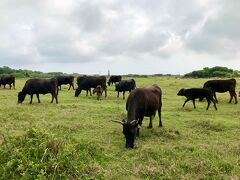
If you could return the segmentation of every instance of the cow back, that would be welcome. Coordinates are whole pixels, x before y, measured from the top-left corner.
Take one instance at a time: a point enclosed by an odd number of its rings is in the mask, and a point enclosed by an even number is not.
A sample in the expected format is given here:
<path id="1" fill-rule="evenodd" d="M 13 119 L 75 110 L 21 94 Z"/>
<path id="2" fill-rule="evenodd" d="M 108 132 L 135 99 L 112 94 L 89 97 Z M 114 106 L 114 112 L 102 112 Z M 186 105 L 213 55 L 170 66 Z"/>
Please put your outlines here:
<path id="1" fill-rule="evenodd" d="M 138 115 L 146 116 L 150 116 L 154 115 L 156 111 L 162 103 L 161 100 L 162 92 L 160 88 L 156 85 L 153 86 L 145 88 L 138 88 L 132 91 L 129 96 L 126 105 L 126 109 L 128 112 L 128 121 L 130 122 L 135 119 L 137 119 Z"/>
<path id="2" fill-rule="evenodd" d="M 22 91 L 26 93 L 33 93 L 46 94 L 52 92 L 52 93 L 57 92 L 57 80 L 55 78 L 49 79 L 43 79 L 33 78 L 35 79 L 31 79 L 26 82 L 24 87 Z"/>
<path id="3" fill-rule="evenodd" d="M 235 91 L 236 85 L 236 80 L 234 79 L 229 79 L 227 80 L 210 80 L 205 83 L 203 87 L 206 88 L 210 87 L 213 88 L 214 91 L 217 92 Z"/>
<path id="4" fill-rule="evenodd" d="M 98 84 L 99 85 L 100 85 L 104 88 L 106 88 L 106 77 L 104 76 L 79 76 L 77 79 L 78 88 L 79 86 L 82 89 L 96 88 Z"/>

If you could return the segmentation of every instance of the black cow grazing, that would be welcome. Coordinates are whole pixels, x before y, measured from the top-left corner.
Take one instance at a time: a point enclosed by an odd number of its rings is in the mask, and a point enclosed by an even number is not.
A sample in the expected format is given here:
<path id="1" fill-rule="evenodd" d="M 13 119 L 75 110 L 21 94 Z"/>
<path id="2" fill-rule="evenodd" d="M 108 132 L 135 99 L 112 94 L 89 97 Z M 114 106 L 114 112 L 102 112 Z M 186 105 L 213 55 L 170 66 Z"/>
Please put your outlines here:
<path id="1" fill-rule="evenodd" d="M 100 100 L 102 96 L 103 91 L 103 87 L 102 89 L 101 85 L 99 85 L 93 90 L 93 94 L 97 93 L 96 94 L 97 96 L 97 100 Z"/>
<path id="2" fill-rule="evenodd" d="M 71 86 L 74 90 L 74 76 L 57 76 L 56 78 L 57 80 L 59 89 L 61 90 L 61 85 L 69 84 L 69 86 L 68 90 L 70 90 Z"/>
<path id="3" fill-rule="evenodd" d="M 51 93 L 52 97 L 52 99 L 51 103 L 53 103 L 54 97 L 56 101 L 57 104 L 58 102 L 57 94 L 58 95 L 57 81 L 55 78 L 49 79 L 42 79 L 34 78 L 36 79 L 31 79 L 27 80 L 21 92 L 18 93 L 18 103 L 22 103 L 24 101 L 25 97 L 27 94 L 31 96 L 30 104 L 32 104 L 32 98 L 35 93 L 38 99 L 38 103 L 40 103 L 39 94 L 44 94 Z"/>
<path id="4" fill-rule="evenodd" d="M 109 86 L 114 83 L 116 84 L 117 83 L 121 81 L 122 80 L 122 76 L 118 75 L 113 75 L 112 77 L 111 75 L 108 81 L 108 86 Z"/>
<path id="5" fill-rule="evenodd" d="M 138 125 L 142 126 L 142 123 L 144 116 L 150 117 L 149 128 L 152 128 L 152 120 L 154 117 L 156 113 L 156 111 L 158 111 L 159 121 L 159 125 L 161 128 L 162 124 L 161 118 L 162 96 L 162 92 L 159 86 L 154 84 L 150 87 L 144 88 L 138 88 L 132 91 L 129 96 L 126 103 L 127 117 L 127 121 L 123 120 L 123 122 L 115 121 L 116 122 L 121 123 L 123 126 L 123 134 L 125 135 L 126 141 L 125 147 L 128 148 L 132 148 L 134 147 L 134 143 L 135 137 L 139 135 L 139 129 Z"/>
<path id="6" fill-rule="evenodd" d="M 8 84 L 11 90 L 12 85 L 12 83 L 15 90 L 15 77 L 12 75 L 4 77 L 2 77 L 0 79 L 0 88 L 2 84 L 3 85 L 5 89 L 6 84 Z"/>
<path id="7" fill-rule="evenodd" d="M 115 91 L 117 91 L 118 93 L 117 97 L 119 97 L 119 92 L 124 92 L 123 93 L 123 99 L 125 99 L 125 91 L 129 91 L 129 93 L 136 88 L 136 84 L 134 79 L 129 79 L 131 80 L 123 80 L 119 82 L 119 83 L 115 85 Z"/>
<path id="8" fill-rule="evenodd" d="M 75 91 L 75 97 L 78 97 L 80 94 L 82 90 L 86 90 L 87 92 L 86 96 L 87 95 L 88 97 L 88 91 L 90 92 L 90 96 L 92 96 L 91 92 L 91 88 L 96 88 L 99 84 L 102 87 L 105 92 L 105 98 L 107 95 L 107 90 L 106 81 L 106 77 L 104 76 L 89 76 L 83 75 L 85 76 L 79 76 L 77 79 L 78 88 Z"/>
<path id="9" fill-rule="evenodd" d="M 194 101 L 193 102 L 194 108 L 196 108 L 195 103 L 195 99 L 200 98 L 206 98 L 208 103 L 207 107 L 207 111 L 209 107 L 211 102 L 211 100 L 214 104 L 215 109 L 217 110 L 216 104 L 214 99 L 213 96 L 214 92 L 212 88 L 192 88 L 190 89 L 181 89 L 178 93 L 177 95 L 180 96 L 185 96 L 187 98 L 184 103 L 183 106 L 184 107 L 186 103 L 190 100 Z"/>
<path id="10" fill-rule="evenodd" d="M 214 91 L 214 97 L 216 102 L 218 102 L 216 95 L 216 92 L 223 93 L 228 91 L 230 95 L 230 99 L 229 103 L 231 103 L 234 96 L 235 100 L 235 104 L 237 104 L 237 95 L 235 90 L 236 88 L 236 80 L 234 79 L 229 79 L 227 80 L 210 80 L 206 82 L 205 82 L 203 87 L 206 88 L 207 88 L 211 87 Z M 203 98 L 200 99 L 200 100 L 201 101 Z"/>

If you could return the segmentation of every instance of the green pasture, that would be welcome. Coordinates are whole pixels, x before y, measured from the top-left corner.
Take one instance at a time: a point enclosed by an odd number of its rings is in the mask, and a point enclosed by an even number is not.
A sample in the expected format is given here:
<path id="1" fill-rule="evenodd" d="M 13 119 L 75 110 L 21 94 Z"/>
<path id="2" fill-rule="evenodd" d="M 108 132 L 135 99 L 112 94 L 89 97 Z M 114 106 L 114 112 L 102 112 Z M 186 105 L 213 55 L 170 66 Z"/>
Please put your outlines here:
<path id="1" fill-rule="evenodd" d="M 41 104 L 38 104 L 36 96 L 33 97 L 33 105 L 28 104 L 31 97 L 27 96 L 23 104 L 17 104 L 17 94 L 22 88 L 27 79 L 16 79 L 16 89 L 0 88 L 0 179 L 130 179 L 240 179 L 240 104 L 229 104 L 229 93 L 217 94 L 219 102 L 217 112 L 211 103 L 209 110 L 206 111 L 207 102 L 196 101 L 196 109 L 193 108 L 192 102 L 188 102 L 183 109 L 182 105 L 185 99 L 176 95 L 181 88 L 201 87 L 207 79 L 182 79 L 170 77 L 149 77 L 145 78 L 135 78 L 137 87 L 142 87 L 154 84 L 158 84 L 161 88 L 163 93 L 163 101 L 162 116 L 163 128 L 158 127 L 158 116 L 153 121 L 153 129 L 148 129 L 149 118 L 145 118 L 134 149 L 124 149 L 125 142 L 121 125 L 110 120 L 121 120 L 126 117 L 125 102 L 122 98 L 122 93 L 118 99 L 114 86 L 108 87 L 108 96 L 100 101 L 96 101 L 96 96 L 86 96 L 85 90 L 76 98 L 73 90 L 67 91 L 68 86 L 63 86 L 58 96 L 59 104 L 51 103 L 51 94 L 40 95 Z M 240 87 L 240 79 L 237 79 L 238 83 L 237 91 Z"/>

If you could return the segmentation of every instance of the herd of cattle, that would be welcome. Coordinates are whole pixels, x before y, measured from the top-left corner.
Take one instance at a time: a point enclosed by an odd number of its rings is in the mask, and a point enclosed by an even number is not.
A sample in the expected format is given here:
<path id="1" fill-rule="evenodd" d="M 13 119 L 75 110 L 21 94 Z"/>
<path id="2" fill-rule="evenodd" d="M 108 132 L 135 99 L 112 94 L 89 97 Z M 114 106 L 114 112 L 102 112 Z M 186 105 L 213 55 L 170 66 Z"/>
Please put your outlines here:
<path id="1" fill-rule="evenodd" d="M 113 121 L 122 124 L 123 128 L 123 133 L 125 136 L 126 141 L 125 146 L 127 148 L 133 148 L 135 139 L 139 134 L 139 128 L 141 125 L 144 117 L 150 117 L 149 128 L 152 128 L 152 121 L 157 111 L 159 118 L 159 126 L 162 126 L 161 116 L 162 100 L 162 92 L 160 87 L 155 84 L 151 86 L 142 88 L 136 88 L 136 83 L 134 79 L 126 80 L 122 80 L 122 76 L 111 76 L 107 82 L 107 78 L 104 76 L 90 76 L 85 75 L 77 77 L 77 87 L 75 90 L 75 97 L 79 96 L 82 90 L 86 90 L 86 95 L 92 95 L 91 89 L 93 89 L 93 94 L 97 94 L 97 99 L 100 100 L 104 90 L 106 98 L 107 94 L 107 83 L 110 87 L 115 82 L 115 91 L 117 91 L 117 97 L 119 97 L 119 92 L 123 92 L 123 99 L 125 99 L 125 92 L 129 91 L 129 95 L 126 103 L 127 119 L 122 121 Z M 235 99 L 235 104 L 237 104 L 236 83 L 236 79 L 229 79 L 227 80 L 210 80 L 203 84 L 203 88 L 198 88 L 182 89 L 176 94 L 179 96 L 184 96 L 187 98 L 184 103 L 183 108 L 188 101 L 192 100 L 194 108 L 196 108 L 195 104 L 195 100 L 198 99 L 201 101 L 206 98 L 208 104 L 207 111 L 212 101 L 216 110 L 217 110 L 216 104 L 218 101 L 216 96 L 216 92 L 229 92 L 230 96 L 230 100 L 229 103 L 231 103 L 233 98 Z M 74 76 L 59 76 L 51 79 L 45 79 L 35 78 L 27 80 L 21 92 L 18 93 L 18 103 L 22 103 L 27 95 L 30 95 L 30 103 L 31 105 L 33 96 L 35 93 L 40 104 L 39 94 L 45 94 L 50 93 L 52 96 L 51 104 L 55 100 L 58 104 L 58 93 L 61 89 L 61 85 L 69 85 L 68 91 L 72 88 L 74 89 Z M 0 77 L 0 87 L 8 85 L 11 90 L 12 84 L 15 89 L 15 77 L 11 75 L 11 76 Z"/>

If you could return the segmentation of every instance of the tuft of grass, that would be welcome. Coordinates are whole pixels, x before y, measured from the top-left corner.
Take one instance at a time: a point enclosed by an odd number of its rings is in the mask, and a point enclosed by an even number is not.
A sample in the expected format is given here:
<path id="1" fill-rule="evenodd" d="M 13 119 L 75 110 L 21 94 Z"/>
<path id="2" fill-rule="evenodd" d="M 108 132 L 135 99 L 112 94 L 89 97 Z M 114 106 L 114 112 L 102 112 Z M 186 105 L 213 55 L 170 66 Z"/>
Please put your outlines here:
<path id="1" fill-rule="evenodd" d="M 217 123 L 212 122 L 209 120 L 205 120 L 197 122 L 196 122 L 194 126 L 197 128 L 198 126 L 198 130 L 209 131 L 213 131 L 218 132 L 223 131 L 227 129 L 226 126 L 219 122 Z"/>

